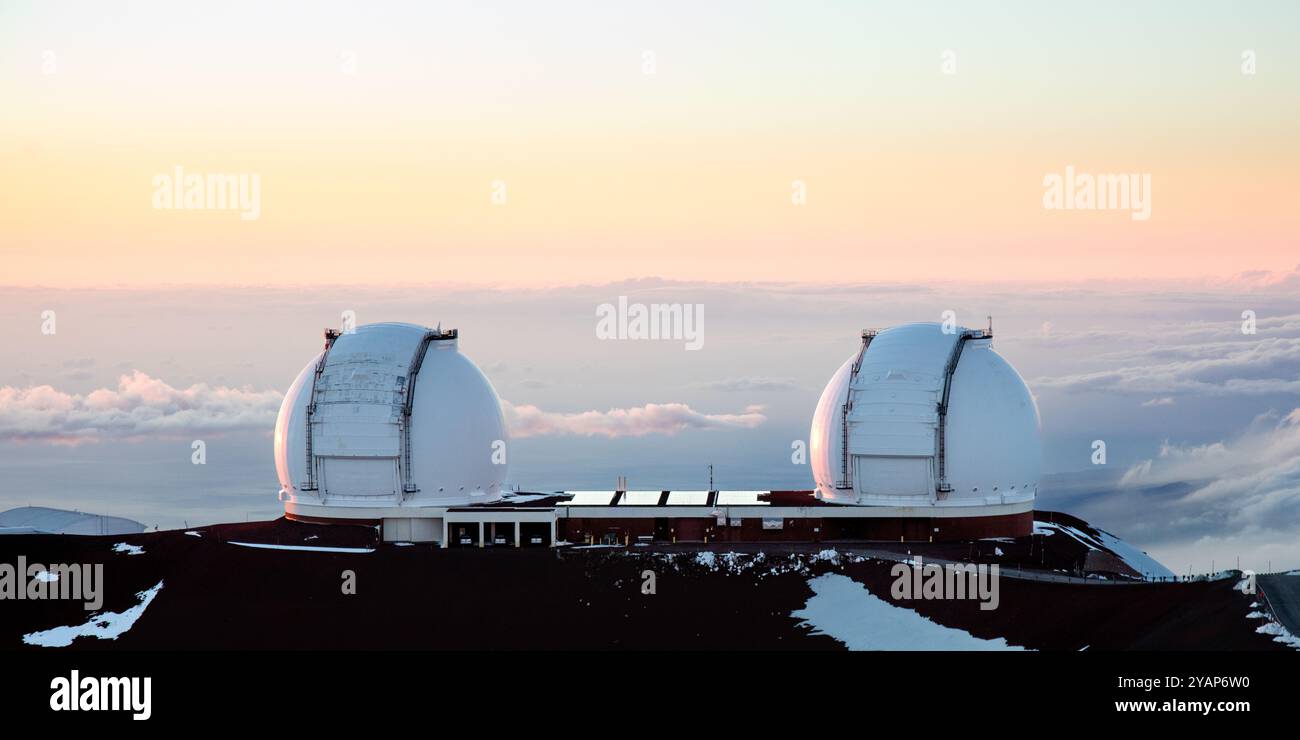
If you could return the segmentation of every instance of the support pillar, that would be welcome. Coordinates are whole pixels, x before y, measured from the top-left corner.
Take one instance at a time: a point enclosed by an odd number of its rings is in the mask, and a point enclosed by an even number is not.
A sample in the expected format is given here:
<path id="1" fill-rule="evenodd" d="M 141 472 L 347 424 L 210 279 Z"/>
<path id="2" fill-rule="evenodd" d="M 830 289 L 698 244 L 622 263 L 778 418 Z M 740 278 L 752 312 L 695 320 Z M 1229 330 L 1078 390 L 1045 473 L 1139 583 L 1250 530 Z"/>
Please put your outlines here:
<path id="1" fill-rule="evenodd" d="M 485 522 L 478 522 L 478 546 L 480 549 L 484 547 L 484 528 Z"/>
<path id="2" fill-rule="evenodd" d="M 521 525 L 519 521 L 514 521 L 514 543 L 516 548 L 521 547 Z"/>

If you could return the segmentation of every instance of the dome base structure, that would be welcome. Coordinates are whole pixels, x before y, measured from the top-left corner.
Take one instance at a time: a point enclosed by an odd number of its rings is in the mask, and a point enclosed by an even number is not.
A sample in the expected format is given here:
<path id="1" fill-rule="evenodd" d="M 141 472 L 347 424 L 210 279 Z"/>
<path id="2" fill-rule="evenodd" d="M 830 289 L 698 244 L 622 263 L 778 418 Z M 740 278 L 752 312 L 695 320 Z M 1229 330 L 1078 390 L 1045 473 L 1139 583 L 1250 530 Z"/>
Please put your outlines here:
<path id="1" fill-rule="evenodd" d="M 818 500 L 812 490 L 788 491 L 577 491 L 508 495 L 498 503 L 457 507 L 431 507 L 349 508 L 345 519 L 337 508 L 286 503 L 286 519 L 313 524 L 354 524 L 378 527 L 384 541 L 433 542 L 445 547 L 544 546 L 567 543 L 619 545 L 669 543 L 808 543 L 865 541 L 888 542 L 953 542 L 995 537 L 1021 537 L 1033 533 L 1034 514 L 1031 502 L 935 507 L 842 505 Z"/>

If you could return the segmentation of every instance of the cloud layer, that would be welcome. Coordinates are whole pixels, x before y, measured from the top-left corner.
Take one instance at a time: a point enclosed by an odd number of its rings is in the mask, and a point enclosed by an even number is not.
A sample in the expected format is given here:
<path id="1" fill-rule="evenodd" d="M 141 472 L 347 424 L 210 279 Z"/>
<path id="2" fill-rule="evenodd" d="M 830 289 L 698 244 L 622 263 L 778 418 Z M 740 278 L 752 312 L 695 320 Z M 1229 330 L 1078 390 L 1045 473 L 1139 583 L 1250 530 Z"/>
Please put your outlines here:
<path id="1" fill-rule="evenodd" d="M 1285 415 L 1274 413 L 1261 415 L 1247 432 L 1232 440 L 1192 446 L 1164 445 L 1158 457 L 1131 466 L 1119 481 L 1122 490 L 1148 489 L 1182 483 L 1181 492 L 1167 501 L 1145 501 L 1148 512 L 1164 518 L 1168 526 L 1162 537 L 1183 542 L 1177 557 L 1182 561 L 1215 553 L 1221 565 L 1230 565 L 1230 555 L 1241 555 L 1251 567 L 1260 568 L 1270 559 L 1275 563 L 1294 563 L 1300 556 L 1300 543 L 1295 539 L 1300 520 L 1300 407 Z"/>
<path id="2" fill-rule="evenodd" d="M 1102 391 L 1134 394 L 1162 394 L 1158 398 L 1142 405 L 1168 405 L 1175 401 L 1167 395 L 1233 396 L 1300 393 L 1300 323 L 1294 315 L 1260 322 L 1257 335 L 1243 335 L 1235 324 L 1220 324 L 1214 328 L 1197 326 L 1175 334 L 1154 331 L 1147 335 L 1146 346 L 1119 352 L 1110 352 L 1089 358 L 1104 365 L 1105 369 L 1034 379 L 1035 390 Z"/>
<path id="3" fill-rule="evenodd" d="M 798 386 L 792 379 L 756 376 L 729 378 L 706 383 L 701 386 L 709 390 L 727 392 L 785 391 L 794 390 Z"/>
<path id="4" fill-rule="evenodd" d="M 282 395 L 277 391 L 256 391 L 246 388 L 213 387 L 202 383 L 179 389 L 137 370 L 120 376 L 116 389 L 104 388 L 82 395 L 63 392 L 47 385 L 19 388 L 8 386 L 0 387 L 0 441 L 40 441 L 63 444 L 76 444 L 107 439 L 179 436 L 202 433 L 272 429 Z"/>
<path id="5" fill-rule="evenodd" d="M 573 413 L 548 412 L 532 405 L 515 405 L 503 400 L 502 406 L 512 437 L 526 437 L 552 435 L 570 435 L 616 437 L 640 437 L 653 434 L 671 435 L 691 429 L 745 429 L 757 427 L 766 420 L 761 406 L 748 406 L 741 414 L 708 414 L 697 411 L 684 403 L 647 404 L 637 407 Z"/>
<path id="6" fill-rule="evenodd" d="M 202 433 L 272 429 L 283 396 L 277 391 L 258 391 L 196 384 L 181 390 L 137 370 L 120 378 L 116 389 L 102 388 L 84 395 L 62 392 L 47 384 L 25 388 L 0 387 L 0 441 L 35 441 L 73 445 L 91 441 L 181 436 Z M 739 414 L 706 414 L 683 403 L 647 404 L 637 407 L 571 413 L 549 412 L 532 405 L 518 405 L 502 400 L 502 409 L 513 437 L 568 435 L 618 437 L 640 437 L 653 434 L 672 435 L 689 429 L 745 429 L 757 427 L 767 419 L 760 406 L 748 406 Z"/>

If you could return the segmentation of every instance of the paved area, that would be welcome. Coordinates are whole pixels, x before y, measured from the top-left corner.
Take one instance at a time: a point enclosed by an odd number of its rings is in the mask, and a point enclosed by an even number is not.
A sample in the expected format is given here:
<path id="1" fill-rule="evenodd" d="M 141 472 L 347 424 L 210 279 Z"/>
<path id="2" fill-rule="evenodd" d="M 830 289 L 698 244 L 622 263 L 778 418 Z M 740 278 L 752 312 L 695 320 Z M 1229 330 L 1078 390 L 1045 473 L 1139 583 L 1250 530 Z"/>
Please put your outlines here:
<path id="1" fill-rule="evenodd" d="M 1300 576 L 1275 574 L 1257 576 L 1257 586 L 1263 594 L 1272 614 L 1294 635 L 1300 635 Z"/>

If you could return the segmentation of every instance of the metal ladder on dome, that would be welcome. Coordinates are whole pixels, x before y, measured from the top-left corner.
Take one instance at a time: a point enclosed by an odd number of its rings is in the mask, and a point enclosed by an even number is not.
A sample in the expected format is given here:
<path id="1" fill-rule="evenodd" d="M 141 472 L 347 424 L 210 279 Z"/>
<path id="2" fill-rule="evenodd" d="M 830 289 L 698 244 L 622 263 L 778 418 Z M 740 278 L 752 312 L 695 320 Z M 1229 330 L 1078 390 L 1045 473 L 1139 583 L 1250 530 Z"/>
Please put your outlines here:
<path id="1" fill-rule="evenodd" d="M 324 370 L 330 349 L 341 334 L 339 330 L 325 328 L 324 333 L 325 343 L 323 351 L 314 371 L 306 415 L 306 468 L 307 478 L 300 490 L 305 491 L 317 491 L 313 437 L 313 417 L 316 411 L 316 400 L 317 386 Z"/>
<path id="2" fill-rule="evenodd" d="M 861 332 L 862 343 L 857 357 L 851 369 L 851 373 L 846 388 L 846 400 L 842 407 L 841 419 L 842 423 L 841 446 L 841 476 L 835 487 L 840 490 L 847 490 L 853 487 L 849 474 L 848 415 L 852 409 L 852 385 L 861 367 L 866 352 L 872 340 L 879 332 L 875 329 L 868 329 Z"/>
<path id="3" fill-rule="evenodd" d="M 458 332 L 454 329 L 443 333 L 440 324 L 438 330 L 425 333 L 411 360 L 406 377 L 406 386 L 401 414 L 400 432 L 402 449 L 401 475 L 402 479 L 402 498 L 419 491 L 412 478 L 411 423 L 417 377 L 430 343 L 439 338 L 455 338 Z"/>
<path id="4" fill-rule="evenodd" d="M 975 330 L 965 330 L 958 336 L 945 366 L 942 396 L 937 406 L 938 418 L 936 437 L 936 464 L 937 468 L 936 483 L 936 500 L 944 500 L 954 490 L 947 480 L 946 459 L 946 419 L 950 398 L 952 380 L 965 345 L 970 339 L 979 339 L 992 338 L 992 320 L 989 316 L 989 327 L 987 331 Z"/>

